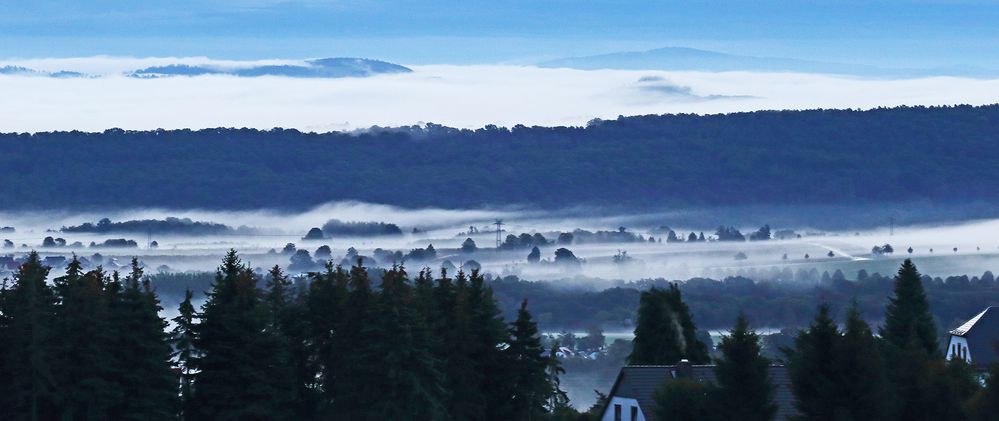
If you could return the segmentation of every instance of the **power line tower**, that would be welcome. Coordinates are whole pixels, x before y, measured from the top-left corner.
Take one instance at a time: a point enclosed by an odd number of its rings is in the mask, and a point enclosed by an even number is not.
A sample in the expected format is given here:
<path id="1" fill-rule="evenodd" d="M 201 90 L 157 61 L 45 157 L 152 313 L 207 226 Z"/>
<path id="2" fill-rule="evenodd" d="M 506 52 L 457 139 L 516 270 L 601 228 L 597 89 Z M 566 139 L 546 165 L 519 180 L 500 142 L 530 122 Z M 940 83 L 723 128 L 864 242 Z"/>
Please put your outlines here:
<path id="1" fill-rule="evenodd" d="M 502 220 L 497 218 L 493 224 L 496 225 L 496 248 L 499 248 L 501 244 L 501 228 L 504 224 Z"/>

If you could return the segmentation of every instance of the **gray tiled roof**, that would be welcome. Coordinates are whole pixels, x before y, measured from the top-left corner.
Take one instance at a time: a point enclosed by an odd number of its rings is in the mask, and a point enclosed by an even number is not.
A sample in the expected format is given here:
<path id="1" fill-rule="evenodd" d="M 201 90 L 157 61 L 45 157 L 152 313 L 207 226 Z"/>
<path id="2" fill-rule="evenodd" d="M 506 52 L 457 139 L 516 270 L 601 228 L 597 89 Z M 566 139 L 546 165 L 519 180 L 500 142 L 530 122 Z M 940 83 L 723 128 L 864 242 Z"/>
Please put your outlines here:
<path id="1" fill-rule="evenodd" d="M 999 340 L 999 307 L 988 307 L 962 325 L 950 331 L 952 335 L 963 337 L 967 340 L 972 363 L 978 366 L 986 366 L 996 361 L 997 357 L 996 345 Z"/>
<path id="2" fill-rule="evenodd" d="M 626 366 L 622 368 L 608 397 L 615 396 L 636 399 L 648 420 L 656 421 L 654 411 L 654 393 L 663 384 L 676 378 L 677 365 L 661 365 L 657 366 Z M 787 419 L 797 413 L 794 407 L 794 400 L 788 370 L 783 365 L 771 365 L 770 370 L 771 379 L 776 387 L 775 394 L 775 402 L 778 407 L 777 420 Z M 690 378 L 702 381 L 715 382 L 714 365 L 691 365 Z"/>

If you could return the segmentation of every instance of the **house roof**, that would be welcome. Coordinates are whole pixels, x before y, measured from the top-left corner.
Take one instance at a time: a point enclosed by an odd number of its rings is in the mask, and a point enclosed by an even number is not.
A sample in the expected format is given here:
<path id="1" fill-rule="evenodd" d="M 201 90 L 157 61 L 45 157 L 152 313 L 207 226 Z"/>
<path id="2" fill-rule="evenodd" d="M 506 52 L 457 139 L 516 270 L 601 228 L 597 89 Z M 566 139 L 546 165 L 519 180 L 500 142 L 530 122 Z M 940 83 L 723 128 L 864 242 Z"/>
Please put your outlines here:
<path id="1" fill-rule="evenodd" d="M 989 307 L 984 310 L 960 326 L 950 331 L 951 335 L 962 337 L 967 341 L 971 359 L 974 364 L 982 366 L 991 364 L 997 360 L 997 353 L 996 346 L 999 341 L 999 307 Z"/>
<path id="2" fill-rule="evenodd" d="M 608 396 L 615 396 L 636 399 L 647 419 L 651 421 L 656 421 L 654 410 L 655 406 L 654 397 L 655 392 L 661 385 L 678 377 L 677 365 L 648 365 L 644 366 L 626 366 L 622 368 Z M 789 375 L 787 368 L 781 365 L 770 365 L 770 371 L 771 379 L 776 387 L 774 397 L 775 402 L 778 407 L 777 419 L 783 420 L 788 419 L 797 413 Z M 701 381 L 715 382 L 714 365 L 690 365 L 690 378 Z"/>

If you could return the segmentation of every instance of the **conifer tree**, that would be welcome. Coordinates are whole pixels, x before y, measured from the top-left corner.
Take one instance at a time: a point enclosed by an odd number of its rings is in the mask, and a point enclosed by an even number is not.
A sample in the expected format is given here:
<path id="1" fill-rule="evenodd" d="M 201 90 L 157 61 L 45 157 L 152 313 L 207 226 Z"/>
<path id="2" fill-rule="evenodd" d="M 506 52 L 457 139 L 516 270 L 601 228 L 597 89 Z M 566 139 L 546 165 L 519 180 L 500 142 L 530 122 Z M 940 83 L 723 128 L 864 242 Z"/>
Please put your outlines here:
<path id="1" fill-rule="evenodd" d="M 808 329 L 800 332 L 795 339 L 795 346 L 793 351 L 788 350 L 788 367 L 797 409 L 803 419 L 818 420 L 837 420 L 841 415 L 843 402 L 841 398 L 840 368 L 837 363 L 838 346 L 840 342 L 840 332 L 829 314 L 827 305 L 821 305 L 817 315 Z"/>
<path id="2" fill-rule="evenodd" d="M 112 410 L 112 418 L 139 420 L 166 420 L 175 418 L 176 408 L 177 379 L 171 368 L 171 350 L 165 329 L 167 324 L 158 314 L 161 309 L 159 301 L 143 273 L 137 258 L 132 258 L 131 270 L 127 277 L 116 306 L 112 307 L 112 315 L 116 325 L 116 333 L 112 341 L 117 384 L 123 396 Z"/>
<path id="3" fill-rule="evenodd" d="M 378 353 L 377 342 L 384 340 L 380 331 L 372 324 L 379 316 L 375 307 L 375 296 L 372 290 L 368 273 L 360 260 L 350 271 L 348 290 L 343 309 L 343 318 L 337 331 L 334 347 L 334 355 L 340 356 L 337 365 L 326 368 L 333 370 L 333 380 L 332 412 L 342 419 L 355 420 L 375 419 L 365 408 L 376 404 L 380 391 L 375 377 L 380 374 L 377 365 L 381 363 L 381 357 Z"/>
<path id="4" fill-rule="evenodd" d="M 449 415 L 456 420 L 473 420 L 487 412 L 487 392 L 482 386 L 486 380 L 482 362 L 475 354 L 478 348 L 475 339 L 473 313 L 468 280 L 464 272 L 459 270 L 454 279 L 447 278 L 447 271 L 442 269 L 441 276 L 438 280 L 436 294 L 437 309 L 441 317 L 436 327 L 439 337 L 443 338 L 440 360 L 447 362 L 442 371 L 445 377 L 448 393 L 446 399 Z"/>
<path id="5" fill-rule="evenodd" d="M 96 419 L 108 417 L 110 409 L 121 399 L 123 390 L 114 382 L 113 368 L 118 364 L 113 358 L 113 333 L 117 330 L 112 328 L 109 302 L 106 295 L 103 273 L 100 269 L 84 274 L 80 263 L 75 254 L 66 267 L 66 275 L 55 279 L 54 284 L 61 302 L 57 309 L 57 330 L 60 355 L 57 360 L 61 363 L 57 375 L 62 397 L 60 405 L 63 419 Z"/>
<path id="6" fill-rule="evenodd" d="M 261 293 L 256 287 L 257 278 L 248 267 L 243 264 L 234 250 L 230 250 L 217 271 L 215 283 L 203 308 L 195 345 L 202 354 L 198 359 L 197 374 L 194 389 L 192 419 L 199 420 L 234 419 L 288 419 L 292 417 L 291 398 L 293 387 L 285 353 L 272 333 L 265 330 L 270 318 Z"/>
<path id="7" fill-rule="evenodd" d="M 479 393 L 483 397 L 485 414 L 498 414 L 510 395 L 505 376 L 509 356 L 501 350 L 510 342 L 510 337 L 491 289 L 485 283 L 481 273 L 476 270 L 471 273 L 468 286 L 467 311 L 470 319 L 472 348 L 470 350 L 479 381 L 478 385 Z"/>
<path id="8" fill-rule="evenodd" d="M 548 399 L 546 406 L 549 413 L 556 414 L 564 412 L 566 408 L 571 408 L 570 402 L 567 393 L 562 389 L 560 376 L 566 372 L 562 366 L 561 362 L 557 356 L 558 347 L 558 343 L 554 342 L 548 352 L 546 372 L 549 386 Z"/>
<path id="9" fill-rule="evenodd" d="M 688 308 L 682 301 L 679 289 L 675 284 L 671 284 L 666 291 L 655 288 L 645 291 L 641 295 L 632 353 L 628 356 L 628 363 L 632 365 L 659 365 L 674 364 L 685 358 L 696 364 L 706 364 L 710 359 L 706 345 L 698 339 L 696 329 Z"/>
<path id="10" fill-rule="evenodd" d="M 54 366 L 58 353 L 56 332 L 56 297 L 51 288 L 45 283 L 50 268 L 43 265 L 37 253 L 31 252 L 15 274 L 11 288 L 4 293 L 4 323 L 0 339 L 6 349 L 3 361 L 0 361 L 0 406 L 5 417 L 14 420 L 44 420 L 57 419 L 59 401 L 57 380 Z"/>
<path id="11" fill-rule="evenodd" d="M 349 276 L 343 268 L 327 261 L 324 272 L 310 274 L 312 281 L 304 301 L 304 316 L 307 332 L 309 353 L 314 361 L 312 371 L 316 374 L 312 381 L 307 383 L 309 388 L 316 391 L 318 402 L 315 409 L 321 417 L 329 419 L 335 417 L 333 403 L 337 385 L 336 370 L 343 363 L 341 359 L 348 350 L 349 338 L 342 341 L 338 341 L 343 335 L 341 328 L 343 321 L 347 287 Z"/>
<path id="12" fill-rule="evenodd" d="M 842 418 L 858 420 L 865 419 L 890 419 L 893 407 L 891 392 L 888 382 L 884 362 L 880 353 L 878 340 L 874 336 L 869 325 L 862 319 L 855 302 L 848 311 L 840 342 L 836 349 L 837 371 L 839 375 L 840 393 L 844 408 Z"/>
<path id="13" fill-rule="evenodd" d="M 191 412 L 190 403 L 193 392 L 192 388 L 194 376 L 193 369 L 197 364 L 198 352 L 195 347 L 197 326 L 196 321 L 198 317 L 196 310 L 192 302 L 193 294 L 190 289 L 185 289 L 185 299 L 180 303 L 178 310 L 178 316 L 172 319 L 174 327 L 170 334 L 174 363 L 180 374 L 179 413 L 181 420 L 187 420 Z"/>
<path id="14" fill-rule="evenodd" d="M 895 278 L 894 289 L 894 295 L 890 300 L 885 311 L 885 324 L 881 331 L 881 335 L 889 345 L 897 349 L 904 349 L 912 343 L 921 348 L 929 358 L 939 358 L 941 354 L 937 340 L 936 329 L 918 270 L 910 259 L 906 259 L 901 266 Z"/>
<path id="15" fill-rule="evenodd" d="M 760 355 L 760 338 L 755 332 L 749 329 L 748 322 L 744 316 L 740 315 L 735 325 L 728 335 L 724 336 L 719 346 L 722 356 L 716 363 L 715 374 L 718 386 L 717 401 L 725 419 L 752 421 L 772 420 L 776 416 L 777 407 L 774 401 L 774 388 L 769 375 L 769 361 Z"/>
<path id="16" fill-rule="evenodd" d="M 377 318 L 370 321 L 370 327 L 383 339 L 371 345 L 381 360 L 374 364 L 376 374 L 369 380 L 376 383 L 377 396 L 373 397 L 371 405 L 365 408 L 366 416 L 370 419 L 405 419 L 442 420 L 447 418 L 444 405 L 444 379 L 438 368 L 439 363 L 431 352 L 428 328 L 417 310 L 412 288 L 409 284 L 404 269 L 400 267 L 394 267 L 383 275 L 381 288 L 376 298 Z"/>
<path id="17" fill-rule="evenodd" d="M 502 412 L 508 419 L 527 420 L 537 419 L 545 413 L 545 405 L 550 393 L 548 379 L 546 374 L 547 362 L 536 325 L 527 309 L 527 299 L 522 302 L 517 318 L 509 327 L 510 341 L 509 346 L 505 351 L 510 362 L 508 369 L 508 383 L 511 388 L 512 392 L 507 405 Z"/>
<path id="18" fill-rule="evenodd" d="M 267 287 L 265 298 L 270 319 L 265 329 L 279 351 L 288 361 L 288 369 L 291 373 L 289 380 L 295 385 L 291 397 L 291 405 L 296 419 L 310 419 L 316 416 L 319 404 L 318 390 L 316 380 L 319 375 L 315 364 L 316 356 L 312 354 L 311 339 L 310 334 L 312 333 L 301 296 L 293 291 L 291 281 L 277 264 L 268 272 Z"/>
<path id="19" fill-rule="evenodd" d="M 717 402 L 717 388 L 711 383 L 690 378 L 678 378 L 662 384 L 656 391 L 653 397 L 656 405 L 653 410 L 659 420 L 668 421 L 720 421 L 725 419 L 719 412 Z"/>

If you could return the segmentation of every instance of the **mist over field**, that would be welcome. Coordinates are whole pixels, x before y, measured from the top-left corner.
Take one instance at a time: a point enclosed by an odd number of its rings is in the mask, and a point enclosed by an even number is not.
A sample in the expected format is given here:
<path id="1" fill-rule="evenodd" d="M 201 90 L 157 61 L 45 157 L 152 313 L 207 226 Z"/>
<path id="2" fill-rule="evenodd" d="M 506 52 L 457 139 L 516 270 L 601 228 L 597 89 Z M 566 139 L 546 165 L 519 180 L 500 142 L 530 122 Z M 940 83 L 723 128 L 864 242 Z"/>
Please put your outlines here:
<path id="1" fill-rule="evenodd" d="M 622 115 L 677 113 L 705 114 L 777 109 L 862 108 L 902 105 L 988 104 L 996 102 L 997 79 L 944 76 L 896 78 L 864 77 L 811 73 L 734 71 L 727 72 L 639 70 L 580 70 L 519 65 L 411 65 L 412 73 L 380 74 L 362 78 L 303 78 L 279 76 L 247 77 L 214 74 L 146 79 L 127 76 L 131 71 L 156 66 L 178 65 L 234 68 L 301 65 L 305 60 L 225 61 L 200 57 L 158 58 L 92 57 L 1 61 L 0 65 L 17 66 L 44 72 L 79 71 L 79 77 L 45 77 L 0 73 L 0 89 L 7 93 L 0 101 L 0 112 L 7 117 L 0 124 L 0 132 L 31 132 L 55 130 L 99 131 L 113 127 L 136 130 L 215 127 L 288 128 L 317 132 L 363 129 L 373 126 L 402 126 L 429 122 L 462 128 L 477 128 L 490 124 L 509 127 L 516 125 L 583 125 L 595 118 L 609 119 Z"/>

